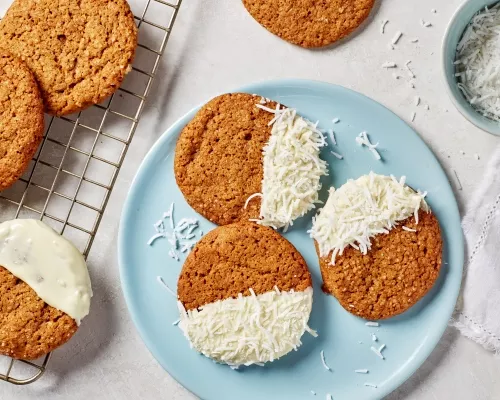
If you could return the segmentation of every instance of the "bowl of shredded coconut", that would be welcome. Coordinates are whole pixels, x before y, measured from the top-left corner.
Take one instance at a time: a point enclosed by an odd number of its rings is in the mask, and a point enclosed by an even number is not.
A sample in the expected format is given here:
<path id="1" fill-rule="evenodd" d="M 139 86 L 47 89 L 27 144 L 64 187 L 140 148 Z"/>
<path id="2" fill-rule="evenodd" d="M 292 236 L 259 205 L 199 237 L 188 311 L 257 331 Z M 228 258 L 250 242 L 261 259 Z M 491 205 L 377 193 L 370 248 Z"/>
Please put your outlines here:
<path id="1" fill-rule="evenodd" d="M 471 122 L 485 131 L 500 136 L 500 2 L 488 0 L 467 0 L 457 11 L 450 22 L 443 41 L 442 58 L 443 67 L 446 84 L 450 97 L 459 111 Z"/>

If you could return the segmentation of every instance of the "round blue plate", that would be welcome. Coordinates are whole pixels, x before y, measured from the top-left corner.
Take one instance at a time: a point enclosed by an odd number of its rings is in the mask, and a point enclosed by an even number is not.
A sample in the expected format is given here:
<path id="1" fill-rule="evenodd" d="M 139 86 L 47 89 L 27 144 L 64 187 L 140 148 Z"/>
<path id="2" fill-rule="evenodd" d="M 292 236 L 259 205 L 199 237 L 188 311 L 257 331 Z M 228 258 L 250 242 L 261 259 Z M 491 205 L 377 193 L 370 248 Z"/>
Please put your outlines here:
<path id="1" fill-rule="evenodd" d="M 299 249 L 309 265 L 314 281 L 314 305 L 309 325 L 320 333 L 316 340 L 306 333 L 298 351 L 264 367 L 250 367 L 235 371 L 225 366 L 216 364 L 192 350 L 178 327 L 172 324 L 179 318 L 175 298 L 156 280 L 159 275 L 174 292 L 185 254 L 178 262 L 167 255 L 171 247 L 166 239 L 160 238 L 151 247 L 146 243 L 155 232 L 153 225 L 168 209 L 171 202 L 175 203 L 174 218 L 197 217 L 204 233 L 215 226 L 195 213 L 184 200 L 175 182 L 173 170 L 173 162 L 176 140 L 181 130 L 197 111 L 193 110 L 173 125 L 155 144 L 143 162 L 132 185 L 122 216 L 119 235 L 119 262 L 123 290 L 131 316 L 149 350 L 165 369 L 186 388 L 205 400 L 305 399 L 313 396 L 313 390 L 321 400 L 330 392 L 335 400 L 349 400 L 380 399 L 402 384 L 424 361 L 435 347 L 444 331 L 457 299 L 461 281 L 464 249 L 458 207 L 448 180 L 437 160 L 415 131 L 393 113 L 369 98 L 340 86 L 306 80 L 281 80 L 250 85 L 238 90 L 270 98 L 297 109 L 301 115 L 313 121 L 319 120 L 321 129 L 334 129 L 338 145 L 325 148 L 321 156 L 329 162 L 330 175 L 325 181 L 321 200 L 326 200 L 326 188 L 332 185 L 338 187 L 350 178 L 355 178 L 372 171 L 383 174 L 406 175 L 409 186 L 428 191 L 428 201 L 440 221 L 444 243 L 444 262 L 438 282 L 427 296 L 403 315 L 384 321 L 376 328 L 365 326 L 365 321 L 351 315 L 342 309 L 334 298 L 322 293 L 319 267 L 312 241 L 306 233 L 311 221 L 311 214 L 299 220 L 285 236 Z M 356 144 L 355 137 L 366 129 L 373 143 L 380 142 L 381 161 L 377 161 L 367 149 Z M 370 350 L 371 345 L 377 347 L 386 344 L 383 361 Z M 332 371 L 326 371 L 319 356 L 322 349 Z M 341 153 L 345 159 L 339 160 L 331 155 L 330 150 Z M 354 369 L 369 369 L 369 374 L 356 374 Z M 372 333 L 376 334 L 378 341 L 372 342 Z M 340 122 L 333 124 L 333 118 L 339 118 Z M 374 384 L 377 388 L 363 385 Z"/>

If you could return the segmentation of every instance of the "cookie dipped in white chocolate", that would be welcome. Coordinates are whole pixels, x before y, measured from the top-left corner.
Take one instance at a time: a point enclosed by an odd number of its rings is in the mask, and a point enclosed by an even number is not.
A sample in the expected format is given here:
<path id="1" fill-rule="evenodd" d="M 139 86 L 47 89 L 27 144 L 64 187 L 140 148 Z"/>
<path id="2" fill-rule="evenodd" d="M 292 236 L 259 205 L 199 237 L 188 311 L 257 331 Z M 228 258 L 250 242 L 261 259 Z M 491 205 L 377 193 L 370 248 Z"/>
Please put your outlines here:
<path id="1" fill-rule="evenodd" d="M 0 223 L 0 264 L 15 276 L 30 286 L 42 300 L 51 306 L 64 312 L 74 319 L 78 324 L 89 313 L 90 303 L 92 292 L 90 279 L 85 261 L 82 255 L 74 245 L 41 221 L 28 219 L 18 219 Z"/>

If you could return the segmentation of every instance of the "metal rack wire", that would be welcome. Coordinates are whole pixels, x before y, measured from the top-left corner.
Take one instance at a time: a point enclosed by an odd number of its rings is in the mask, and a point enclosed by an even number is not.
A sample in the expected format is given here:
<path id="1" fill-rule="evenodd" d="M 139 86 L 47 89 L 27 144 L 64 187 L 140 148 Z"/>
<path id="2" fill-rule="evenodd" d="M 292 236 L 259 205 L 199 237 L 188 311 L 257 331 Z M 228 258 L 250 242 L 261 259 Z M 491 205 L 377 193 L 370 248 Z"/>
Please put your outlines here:
<path id="1" fill-rule="evenodd" d="M 146 0 L 145 7 L 134 15 L 139 29 L 139 43 L 132 71 L 127 76 L 120 89 L 103 103 L 73 115 L 58 118 L 47 116 L 45 133 L 42 144 L 23 177 L 12 187 L 0 193 L 0 214 L 9 218 L 37 218 L 52 226 L 55 230 L 72 240 L 87 258 L 120 169 L 142 113 L 156 73 L 177 16 L 182 0 Z M 0 379 L 18 385 L 33 383 L 42 376 L 52 355 L 48 354 L 42 359 L 32 362 L 7 358 L 6 373 L 0 373 Z M 21 377 L 14 374 L 16 363 L 30 369 L 27 376 Z"/>

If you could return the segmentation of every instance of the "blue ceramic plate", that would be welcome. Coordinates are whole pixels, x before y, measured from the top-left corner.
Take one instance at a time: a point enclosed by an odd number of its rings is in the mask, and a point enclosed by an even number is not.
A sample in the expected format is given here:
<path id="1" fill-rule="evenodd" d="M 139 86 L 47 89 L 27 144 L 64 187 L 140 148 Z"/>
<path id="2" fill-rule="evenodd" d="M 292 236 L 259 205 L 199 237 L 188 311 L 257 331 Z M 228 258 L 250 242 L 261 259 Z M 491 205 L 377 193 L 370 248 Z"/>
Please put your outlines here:
<path id="1" fill-rule="evenodd" d="M 305 399 L 313 397 L 311 390 L 322 400 L 328 392 L 337 400 L 380 399 L 402 384 L 424 361 L 433 350 L 444 331 L 455 304 L 461 281 L 463 261 L 463 241 L 457 204 L 446 176 L 435 157 L 415 131 L 393 113 L 367 97 L 342 87 L 319 82 L 300 80 L 283 80 L 255 84 L 238 90 L 271 98 L 297 110 L 311 121 L 319 120 L 322 128 L 335 130 L 338 145 L 325 149 L 322 155 L 330 164 L 330 175 L 324 186 L 341 186 L 348 178 L 355 178 L 372 170 L 382 174 L 406 175 L 409 186 L 428 191 L 428 201 L 441 222 L 444 241 L 444 264 L 437 284 L 425 298 L 403 315 L 382 322 L 379 328 L 366 327 L 365 321 L 351 315 L 342 309 L 335 299 L 322 293 L 319 267 L 312 242 L 306 232 L 310 224 L 310 215 L 297 222 L 286 236 L 298 249 L 307 261 L 313 276 L 315 294 L 310 326 L 318 331 L 320 336 L 315 339 L 305 333 L 302 348 L 265 367 L 252 367 L 237 371 L 215 363 L 191 350 L 178 327 L 172 324 L 178 317 L 175 298 L 156 280 L 159 275 L 174 291 L 183 259 L 178 262 L 167 256 L 170 246 L 166 239 L 159 239 L 150 247 L 146 243 L 155 232 L 153 225 L 169 207 L 171 202 L 175 203 L 175 217 L 198 217 L 204 233 L 215 227 L 189 208 L 175 182 L 173 168 L 174 149 L 179 132 L 193 116 L 197 109 L 190 112 L 171 127 L 154 145 L 137 173 L 124 208 L 119 233 L 119 263 L 123 290 L 132 318 L 146 345 L 165 370 L 188 389 L 205 400 Z M 374 143 L 378 141 L 383 161 L 377 161 L 367 149 L 358 147 L 354 138 L 363 130 L 367 130 Z M 369 348 L 386 343 L 385 360 L 378 358 Z M 333 372 L 326 371 L 319 359 L 322 349 Z M 344 160 L 335 159 L 330 153 L 330 148 L 344 155 Z M 355 374 L 354 369 L 369 368 L 368 375 Z M 366 382 L 376 384 L 377 388 L 363 386 Z M 372 332 L 378 337 L 378 342 L 372 342 Z M 340 122 L 333 125 L 332 118 L 339 118 Z M 322 199 L 326 201 L 326 190 L 322 191 Z"/>

